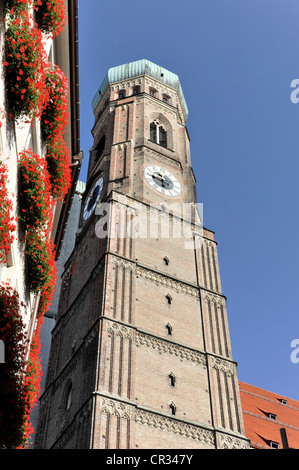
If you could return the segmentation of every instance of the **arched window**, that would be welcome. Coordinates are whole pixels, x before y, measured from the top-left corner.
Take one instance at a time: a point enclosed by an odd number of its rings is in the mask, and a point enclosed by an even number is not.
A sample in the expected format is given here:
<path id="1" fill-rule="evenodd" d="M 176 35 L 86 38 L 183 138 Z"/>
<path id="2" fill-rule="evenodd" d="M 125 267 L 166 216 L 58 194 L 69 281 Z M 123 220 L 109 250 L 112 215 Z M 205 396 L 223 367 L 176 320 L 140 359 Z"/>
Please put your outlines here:
<path id="1" fill-rule="evenodd" d="M 65 409 L 68 410 L 69 410 L 70 407 L 72 402 L 72 383 L 73 382 L 69 381 L 66 388 L 65 397 Z"/>
<path id="2" fill-rule="evenodd" d="M 166 131 L 163 126 L 158 120 L 154 120 L 150 125 L 150 140 L 162 146 L 167 147 L 167 140 Z"/>
<path id="3" fill-rule="evenodd" d="M 150 88 L 149 90 L 149 94 L 154 97 L 156 97 L 157 93 L 157 90 L 153 89 L 155 88 Z"/>
<path id="4" fill-rule="evenodd" d="M 169 264 L 169 260 L 168 257 L 164 257 L 163 259 L 165 267 L 166 266 L 170 265 Z"/>
<path id="5" fill-rule="evenodd" d="M 140 92 L 140 86 L 135 86 L 133 89 L 133 95 L 139 94 Z"/>
<path id="6" fill-rule="evenodd" d="M 118 93 L 118 99 L 122 99 L 126 97 L 126 93 L 125 90 L 120 90 Z"/>
<path id="7" fill-rule="evenodd" d="M 175 377 L 173 373 L 170 373 L 168 377 L 169 379 L 169 383 L 171 387 L 175 387 Z"/>
<path id="8" fill-rule="evenodd" d="M 174 403 L 172 401 L 169 405 L 169 408 L 170 414 L 175 415 L 176 413 L 176 407 Z"/>
<path id="9" fill-rule="evenodd" d="M 172 327 L 170 323 L 167 323 L 166 326 L 166 332 L 168 336 L 171 336 L 172 334 Z"/>
<path id="10" fill-rule="evenodd" d="M 99 160 L 99 159 L 103 153 L 103 152 L 105 148 L 106 138 L 105 134 L 100 140 L 95 149 L 95 161 Z"/>
<path id="11" fill-rule="evenodd" d="M 168 293 L 166 296 L 166 300 L 169 306 L 172 302 L 172 298 Z"/>

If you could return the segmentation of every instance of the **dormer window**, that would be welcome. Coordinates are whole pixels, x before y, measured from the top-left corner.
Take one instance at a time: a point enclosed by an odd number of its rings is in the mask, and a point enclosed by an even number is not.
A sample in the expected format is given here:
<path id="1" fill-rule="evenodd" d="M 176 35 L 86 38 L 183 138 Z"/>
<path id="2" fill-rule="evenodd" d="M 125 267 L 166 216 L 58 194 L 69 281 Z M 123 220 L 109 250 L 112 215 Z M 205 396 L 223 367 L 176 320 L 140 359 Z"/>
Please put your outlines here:
<path id="1" fill-rule="evenodd" d="M 158 120 L 154 120 L 150 125 L 150 140 L 162 146 L 166 147 L 167 145 L 167 140 L 166 131 L 163 126 Z"/>
<path id="2" fill-rule="evenodd" d="M 270 441 L 270 448 L 275 449 L 279 449 L 279 443 L 278 443 L 274 441 Z"/>
<path id="3" fill-rule="evenodd" d="M 274 413 L 269 413 L 268 416 L 269 418 L 275 421 L 277 420 L 277 415 L 273 414 Z"/>

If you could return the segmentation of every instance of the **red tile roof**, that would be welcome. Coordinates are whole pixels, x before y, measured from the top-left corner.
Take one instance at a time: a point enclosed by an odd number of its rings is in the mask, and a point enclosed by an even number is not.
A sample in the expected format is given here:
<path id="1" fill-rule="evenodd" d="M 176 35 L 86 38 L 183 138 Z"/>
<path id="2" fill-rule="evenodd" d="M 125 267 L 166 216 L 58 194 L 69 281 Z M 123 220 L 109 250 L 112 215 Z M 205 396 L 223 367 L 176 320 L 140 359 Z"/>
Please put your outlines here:
<path id="1" fill-rule="evenodd" d="M 283 450 L 283 445 L 281 435 L 281 428 L 285 428 L 289 448 L 299 449 L 299 401 L 294 400 L 266 390 L 239 381 L 245 431 L 245 435 L 251 440 L 251 447 L 266 449 L 271 447 L 271 441 L 279 444 L 279 448 Z M 283 404 L 284 399 L 287 403 Z M 272 419 L 270 414 L 274 415 Z"/>

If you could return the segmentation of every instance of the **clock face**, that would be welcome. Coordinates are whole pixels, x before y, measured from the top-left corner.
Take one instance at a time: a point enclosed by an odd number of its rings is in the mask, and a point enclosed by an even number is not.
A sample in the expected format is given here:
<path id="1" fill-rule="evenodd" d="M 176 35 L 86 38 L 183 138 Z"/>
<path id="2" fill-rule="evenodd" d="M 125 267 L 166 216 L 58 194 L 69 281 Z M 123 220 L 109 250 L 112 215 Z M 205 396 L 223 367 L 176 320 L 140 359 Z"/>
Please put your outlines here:
<path id="1" fill-rule="evenodd" d="M 103 179 L 101 176 L 95 183 L 92 187 L 89 194 L 88 198 L 85 204 L 83 215 L 83 219 L 87 221 L 88 218 L 92 213 L 96 206 L 101 194 L 103 185 Z"/>
<path id="2" fill-rule="evenodd" d="M 156 166 L 150 166 L 145 169 L 144 174 L 146 181 L 156 190 L 162 194 L 168 196 L 175 196 L 179 195 L 181 191 L 181 187 L 179 183 L 175 177 L 171 173 L 164 169 Z"/>

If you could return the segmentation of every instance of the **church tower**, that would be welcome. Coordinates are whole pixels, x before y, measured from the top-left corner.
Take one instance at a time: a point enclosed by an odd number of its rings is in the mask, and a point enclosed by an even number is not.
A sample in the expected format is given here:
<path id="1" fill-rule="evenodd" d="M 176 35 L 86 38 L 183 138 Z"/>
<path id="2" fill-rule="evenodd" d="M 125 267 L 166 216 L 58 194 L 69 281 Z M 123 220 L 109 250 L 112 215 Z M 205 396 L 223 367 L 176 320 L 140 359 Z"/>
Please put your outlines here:
<path id="1" fill-rule="evenodd" d="M 81 217 L 74 250 L 66 264 L 63 277 L 57 322 L 53 330 L 51 350 L 45 391 L 41 397 L 39 422 L 35 448 L 104 449 L 198 449 L 245 448 L 249 446 L 244 431 L 236 366 L 232 356 L 226 310 L 226 299 L 222 294 L 214 233 L 203 227 L 197 202 L 195 178 L 191 166 L 188 131 L 185 124 L 188 112 L 178 76 L 146 59 L 110 68 L 93 101 L 95 121 L 92 131 L 94 143 L 90 153 L 86 190 L 83 196 Z"/>

